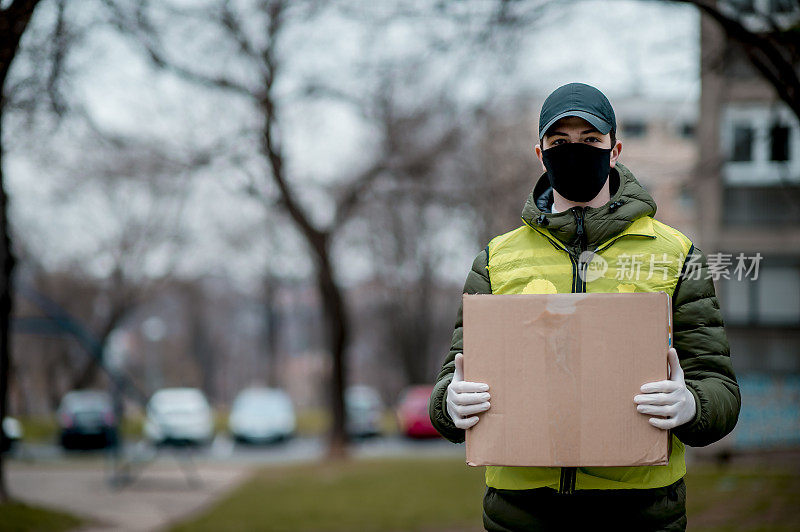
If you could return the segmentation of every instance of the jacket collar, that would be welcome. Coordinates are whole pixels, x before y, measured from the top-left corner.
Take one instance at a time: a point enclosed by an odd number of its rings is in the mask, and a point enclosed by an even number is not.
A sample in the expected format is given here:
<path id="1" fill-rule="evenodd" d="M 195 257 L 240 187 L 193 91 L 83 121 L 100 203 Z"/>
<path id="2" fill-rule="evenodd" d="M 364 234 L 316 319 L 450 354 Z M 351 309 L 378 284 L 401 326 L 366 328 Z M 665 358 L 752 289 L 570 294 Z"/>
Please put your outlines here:
<path id="1" fill-rule="evenodd" d="M 654 236 L 651 217 L 656 213 L 656 203 L 650 195 L 639 183 L 630 171 L 623 165 L 618 162 L 609 175 L 612 196 L 606 204 L 596 208 L 588 207 L 584 208 L 584 228 L 588 250 L 593 250 L 629 229 L 628 234 L 642 234 L 648 236 Z M 528 225 L 540 231 L 545 231 L 570 249 L 578 250 L 577 232 L 577 207 L 558 213 L 552 213 L 553 192 L 545 172 L 540 177 L 528 198 L 522 212 L 522 219 Z M 642 218 L 649 218 L 633 225 L 633 223 Z"/>

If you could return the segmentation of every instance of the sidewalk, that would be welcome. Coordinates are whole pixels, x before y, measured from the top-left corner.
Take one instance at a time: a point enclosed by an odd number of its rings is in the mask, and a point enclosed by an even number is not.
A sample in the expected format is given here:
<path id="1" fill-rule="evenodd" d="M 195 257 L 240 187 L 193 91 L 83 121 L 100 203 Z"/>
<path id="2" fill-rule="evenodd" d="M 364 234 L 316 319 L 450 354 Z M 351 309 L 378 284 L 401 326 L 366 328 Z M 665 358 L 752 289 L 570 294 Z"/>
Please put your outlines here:
<path id="1" fill-rule="evenodd" d="M 81 530 L 94 532 L 115 530 L 134 531 L 158 530 L 188 515 L 212 502 L 244 480 L 251 468 L 244 464 L 198 463 L 195 468 L 201 484 L 191 487 L 177 462 L 173 460 L 163 460 L 150 465 L 130 484 L 121 489 L 113 489 L 106 480 L 107 471 L 102 461 L 90 461 L 85 463 L 31 464 L 13 461 L 7 464 L 8 484 L 13 496 L 26 502 L 65 510 L 88 519 L 92 522 Z"/>

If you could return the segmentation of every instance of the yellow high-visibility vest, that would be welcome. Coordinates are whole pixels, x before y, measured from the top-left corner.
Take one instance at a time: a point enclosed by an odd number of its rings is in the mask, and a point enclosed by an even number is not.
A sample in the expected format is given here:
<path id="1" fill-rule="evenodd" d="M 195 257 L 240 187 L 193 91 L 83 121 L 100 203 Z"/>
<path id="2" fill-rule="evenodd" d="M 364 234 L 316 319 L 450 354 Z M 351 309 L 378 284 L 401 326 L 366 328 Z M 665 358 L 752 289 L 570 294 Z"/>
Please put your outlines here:
<path id="1" fill-rule="evenodd" d="M 693 243 L 682 233 L 646 215 L 637 219 L 625 230 L 581 256 L 579 260 L 571 256 L 563 244 L 543 227 L 525 225 L 495 238 L 489 243 L 487 268 L 493 294 L 558 293 L 585 292 L 594 293 L 643 292 L 663 291 L 673 296 L 685 259 Z M 575 489 L 638 489 L 662 487 L 673 483 L 686 475 L 684 444 L 672 435 L 670 462 L 665 466 L 607 467 L 579 467 L 575 477 Z M 547 487 L 559 489 L 560 467 L 516 467 L 486 466 L 486 484 L 492 488 L 517 490 Z"/>

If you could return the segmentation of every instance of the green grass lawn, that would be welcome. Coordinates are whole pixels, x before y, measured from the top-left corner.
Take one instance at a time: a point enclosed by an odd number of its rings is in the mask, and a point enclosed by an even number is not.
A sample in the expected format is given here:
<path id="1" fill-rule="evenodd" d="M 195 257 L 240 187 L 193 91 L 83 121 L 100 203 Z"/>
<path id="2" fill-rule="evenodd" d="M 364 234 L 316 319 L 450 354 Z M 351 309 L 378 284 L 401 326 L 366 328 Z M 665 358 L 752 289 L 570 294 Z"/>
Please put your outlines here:
<path id="1" fill-rule="evenodd" d="M 82 519 L 67 513 L 34 506 L 18 502 L 0 503 L 0 532 L 6 532 L 63 531 L 73 529 L 84 523 Z"/>
<path id="2" fill-rule="evenodd" d="M 199 530 L 326 531 L 392 531 L 449 529 L 463 531 L 482 529 L 480 503 L 483 492 L 483 470 L 465 467 L 463 461 L 434 459 L 424 460 L 386 459 L 330 464 L 263 468 L 250 480 L 206 512 L 172 530 Z"/>
<path id="3" fill-rule="evenodd" d="M 483 491 L 483 468 L 468 468 L 458 459 L 385 459 L 342 463 L 262 468 L 248 481 L 214 506 L 175 527 L 175 531 L 257 530 L 268 531 L 430 531 L 437 530 L 466 531 L 481 530 L 481 502 Z M 710 465 L 695 465 L 687 476 L 689 531 L 800 531 L 800 475 L 797 467 L 780 469 L 751 466 L 733 466 L 724 470 Z"/>
<path id="4" fill-rule="evenodd" d="M 23 428 L 24 441 L 41 443 L 57 442 L 59 430 L 54 416 L 17 416 Z M 305 437 L 312 437 L 324 435 L 330 427 L 330 416 L 327 410 L 320 408 L 302 409 L 297 412 L 297 435 Z M 121 430 L 123 438 L 130 440 L 140 439 L 143 435 L 144 416 L 140 414 L 130 413 L 123 419 Z M 394 412 L 387 410 L 381 421 L 381 427 L 384 434 L 390 435 L 398 432 Z M 228 430 L 228 414 L 224 411 L 214 411 L 214 429 L 216 434 L 226 434 Z"/>
<path id="5" fill-rule="evenodd" d="M 724 469 L 706 465 L 690 467 L 686 478 L 687 486 L 687 512 L 689 519 L 689 530 L 712 532 L 745 531 L 800 531 L 800 468 L 796 465 L 786 468 L 750 466 L 734 466 Z"/>
<path id="6" fill-rule="evenodd" d="M 27 442 L 46 443 L 54 443 L 58 441 L 59 429 L 54 416 L 20 416 L 18 418 L 22 426 L 23 432 L 23 441 Z M 144 418 L 141 416 L 127 416 L 123 421 L 121 429 L 124 438 L 137 439 L 141 437 Z"/>

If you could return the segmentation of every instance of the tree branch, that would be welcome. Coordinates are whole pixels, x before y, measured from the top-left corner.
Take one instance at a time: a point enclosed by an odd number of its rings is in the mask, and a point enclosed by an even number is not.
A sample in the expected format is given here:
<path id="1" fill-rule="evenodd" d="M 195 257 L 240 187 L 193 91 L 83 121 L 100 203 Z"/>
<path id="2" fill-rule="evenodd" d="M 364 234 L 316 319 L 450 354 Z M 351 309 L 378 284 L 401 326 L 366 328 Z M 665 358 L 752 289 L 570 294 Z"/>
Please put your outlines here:
<path id="1" fill-rule="evenodd" d="M 287 180 L 284 171 L 284 160 L 281 147 L 276 143 L 275 134 L 277 127 L 277 121 L 274 97 L 272 91 L 272 86 L 277 66 L 274 43 L 278 34 L 282 28 L 282 15 L 285 5 L 283 1 L 278 0 L 269 4 L 268 9 L 270 22 L 268 28 L 268 39 L 269 45 L 264 49 L 262 56 L 267 68 L 265 73 L 263 93 L 260 98 L 260 103 L 265 119 L 262 136 L 262 151 L 269 161 L 272 177 L 280 192 L 281 200 L 291 218 L 306 236 L 318 259 L 322 259 L 325 253 L 329 237 L 328 233 L 316 227 L 301 206 Z"/>
<path id="2" fill-rule="evenodd" d="M 781 47 L 776 40 L 775 35 L 780 35 L 780 32 L 768 32 L 760 33 L 749 29 L 739 20 L 727 15 L 720 10 L 715 0 L 669 0 L 674 2 L 693 5 L 710 17 L 722 28 L 728 38 L 741 44 L 751 63 L 758 71 L 775 89 L 780 99 L 784 101 L 800 120 L 800 81 L 795 66 L 800 60 L 795 54 L 791 54 L 787 47 Z"/>
<path id="3" fill-rule="evenodd" d="M 57 8 L 58 13 L 53 36 L 53 49 L 51 67 L 48 74 L 46 87 L 49 98 L 50 107 L 55 114 L 60 117 L 64 114 L 66 107 L 59 89 L 59 82 L 62 78 L 69 39 L 69 33 L 65 17 L 66 0 L 59 0 Z"/>
<path id="4" fill-rule="evenodd" d="M 40 0 L 15 0 L 5 8 L 0 10 L 0 89 L 3 87 L 12 61 L 18 49 L 20 40 L 31 19 L 34 10 Z M 0 106 L 3 100 L 3 96 L 0 92 Z"/>
<path id="5" fill-rule="evenodd" d="M 383 161 L 379 161 L 364 171 L 350 183 L 337 203 L 334 219 L 332 224 L 332 228 L 338 227 L 347 221 L 365 192 L 369 189 L 374 182 L 387 168 Z"/>
<path id="6" fill-rule="evenodd" d="M 252 99 L 256 97 L 257 91 L 233 79 L 223 76 L 214 76 L 199 72 L 168 58 L 156 41 L 155 32 L 151 23 L 143 9 L 138 9 L 133 21 L 117 4 L 115 0 L 102 0 L 111 13 L 112 17 L 111 23 L 115 25 L 120 31 L 133 37 L 136 43 L 142 47 L 150 60 L 157 67 L 170 72 L 185 80 L 206 86 L 232 92 Z"/>
<path id="7" fill-rule="evenodd" d="M 240 50 L 245 56 L 257 61 L 260 61 L 260 55 L 247 38 L 237 14 L 231 9 L 229 0 L 224 0 L 221 6 L 220 17 L 220 22 L 236 42 Z"/>

